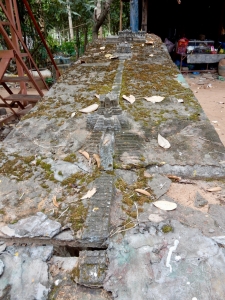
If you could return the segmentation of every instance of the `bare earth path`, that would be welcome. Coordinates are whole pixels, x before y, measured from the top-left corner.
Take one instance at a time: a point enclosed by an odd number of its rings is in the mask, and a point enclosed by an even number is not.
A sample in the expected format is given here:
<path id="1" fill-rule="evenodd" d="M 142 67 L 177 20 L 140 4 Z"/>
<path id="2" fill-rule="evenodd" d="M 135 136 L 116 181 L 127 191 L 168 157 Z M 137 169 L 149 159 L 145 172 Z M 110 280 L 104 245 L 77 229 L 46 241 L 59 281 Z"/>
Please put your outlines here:
<path id="1" fill-rule="evenodd" d="M 191 89 L 200 103 L 203 109 L 210 121 L 211 121 L 224 145 L 225 145 L 225 81 L 221 81 L 217 79 L 209 80 L 207 79 L 203 80 L 204 84 L 205 85 L 201 85 L 197 83 L 204 77 L 201 75 L 196 76 L 190 75 L 184 75 L 185 78 Z M 212 86 L 211 88 L 207 87 L 210 83 Z"/>

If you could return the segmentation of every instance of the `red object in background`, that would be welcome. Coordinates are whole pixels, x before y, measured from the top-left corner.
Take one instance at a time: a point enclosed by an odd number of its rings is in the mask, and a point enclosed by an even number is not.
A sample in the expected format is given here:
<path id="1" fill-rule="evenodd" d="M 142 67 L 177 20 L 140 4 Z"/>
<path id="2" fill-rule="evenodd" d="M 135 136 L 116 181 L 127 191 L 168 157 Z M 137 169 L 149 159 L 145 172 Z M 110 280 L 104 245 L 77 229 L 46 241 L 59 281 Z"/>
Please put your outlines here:
<path id="1" fill-rule="evenodd" d="M 180 54 L 186 54 L 186 52 L 189 41 L 187 38 L 182 38 L 178 41 L 177 48 L 177 53 Z"/>

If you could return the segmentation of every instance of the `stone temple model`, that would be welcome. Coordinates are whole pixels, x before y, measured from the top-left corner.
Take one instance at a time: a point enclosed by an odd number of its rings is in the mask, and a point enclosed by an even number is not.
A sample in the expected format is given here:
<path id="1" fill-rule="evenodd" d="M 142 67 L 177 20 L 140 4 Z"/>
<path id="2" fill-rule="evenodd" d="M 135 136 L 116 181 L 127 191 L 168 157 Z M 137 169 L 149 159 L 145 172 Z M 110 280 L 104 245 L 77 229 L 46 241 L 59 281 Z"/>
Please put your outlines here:
<path id="1" fill-rule="evenodd" d="M 105 95 L 100 95 L 100 105 L 96 113 L 92 114 L 87 117 L 87 129 L 89 130 L 100 131 L 110 130 L 114 131 L 118 131 L 129 127 L 127 119 L 123 113 L 122 110 L 119 105 L 118 97 L 115 93 L 109 93 Z"/>

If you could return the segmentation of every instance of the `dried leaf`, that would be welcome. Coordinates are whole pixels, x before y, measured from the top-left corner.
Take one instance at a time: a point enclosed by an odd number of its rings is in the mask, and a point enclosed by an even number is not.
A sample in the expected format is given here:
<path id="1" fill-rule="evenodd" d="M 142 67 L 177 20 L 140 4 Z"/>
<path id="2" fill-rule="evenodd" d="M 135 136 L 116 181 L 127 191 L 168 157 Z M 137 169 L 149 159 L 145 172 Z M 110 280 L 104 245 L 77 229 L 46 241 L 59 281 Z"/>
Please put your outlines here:
<path id="1" fill-rule="evenodd" d="M 100 209 L 98 207 L 94 207 L 92 211 L 94 212 Z"/>
<path id="2" fill-rule="evenodd" d="M 207 191 L 212 192 L 222 191 L 221 190 L 223 189 L 220 187 L 211 187 L 213 188 L 208 188 Z"/>
<path id="3" fill-rule="evenodd" d="M 80 152 L 88 161 L 90 158 L 90 157 L 89 153 L 85 151 L 79 150 L 79 154 Z"/>
<path id="4" fill-rule="evenodd" d="M 136 192 L 143 194 L 147 196 L 150 196 L 151 194 L 145 190 L 143 189 L 135 189 Z"/>
<path id="5" fill-rule="evenodd" d="M 196 183 L 190 180 L 186 179 L 182 179 L 178 182 L 180 183 L 189 184 L 196 184 Z"/>
<path id="6" fill-rule="evenodd" d="M 167 140 L 159 134 L 158 135 L 158 144 L 165 149 L 167 149 L 171 147 L 171 146 L 168 140 Z"/>
<path id="7" fill-rule="evenodd" d="M 100 50 L 105 50 L 105 46 L 101 46 L 103 47 L 100 47 Z"/>
<path id="8" fill-rule="evenodd" d="M 158 201 L 154 202 L 153 201 L 154 206 L 157 206 L 155 207 L 162 209 L 160 210 L 164 210 L 168 211 L 173 210 L 177 208 L 177 204 L 176 203 L 163 200 Z"/>
<path id="9" fill-rule="evenodd" d="M 182 99 L 177 99 L 178 103 L 183 103 L 185 101 Z"/>
<path id="10" fill-rule="evenodd" d="M 154 43 L 154 41 L 152 40 L 146 40 L 145 44 L 149 45 L 153 45 Z"/>
<path id="11" fill-rule="evenodd" d="M 221 161 L 218 163 L 222 164 L 225 164 L 225 161 Z M 1 181 L 0 180 L 0 182 L 1 182 Z"/>
<path id="12" fill-rule="evenodd" d="M 144 172 L 144 177 L 149 178 L 153 177 L 152 176 L 152 175 L 145 171 Z"/>
<path id="13" fill-rule="evenodd" d="M 55 205 L 58 209 L 59 205 L 56 199 L 56 196 L 54 196 L 52 202 L 53 200 L 54 207 Z"/>
<path id="14" fill-rule="evenodd" d="M 94 189 L 88 191 L 81 199 L 82 200 L 86 199 L 90 199 L 96 192 L 96 188 L 92 188 Z"/>
<path id="15" fill-rule="evenodd" d="M 135 102 L 135 97 L 132 95 L 128 96 L 124 95 L 121 97 L 126 100 L 132 104 Z"/>
<path id="16" fill-rule="evenodd" d="M 101 162 L 100 158 L 98 154 L 93 154 L 93 158 L 96 160 L 98 168 L 100 168 Z"/>
<path id="17" fill-rule="evenodd" d="M 96 94 L 95 93 L 95 97 L 99 99 L 100 97 L 100 95 Z"/>
<path id="18" fill-rule="evenodd" d="M 152 57 L 155 55 L 151 54 L 148 56 Z"/>
<path id="19" fill-rule="evenodd" d="M 180 179 L 182 178 L 174 175 L 167 175 L 168 178 L 171 179 L 178 181 L 182 180 Z"/>
<path id="20" fill-rule="evenodd" d="M 110 58 L 111 60 L 119 58 L 118 56 L 111 56 Z"/>
<path id="21" fill-rule="evenodd" d="M 159 96 L 153 96 L 151 97 L 144 97 L 144 99 L 150 102 L 154 103 L 158 102 L 157 103 L 162 101 L 166 98 L 165 97 Z"/>
<path id="22" fill-rule="evenodd" d="M 87 107 L 80 110 L 78 111 L 85 113 L 89 113 L 95 111 L 98 107 L 100 105 L 96 104 L 92 104 L 94 105 L 91 105 Z"/>
<path id="23" fill-rule="evenodd" d="M 106 54 L 105 57 L 107 58 L 111 58 L 112 56 L 112 54 Z"/>
<path id="24" fill-rule="evenodd" d="M 109 139 L 106 139 L 103 143 L 103 145 L 106 145 L 109 141 Z"/>
<path id="25" fill-rule="evenodd" d="M 76 112 L 74 112 L 71 114 L 71 118 L 73 118 L 76 114 Z"/>

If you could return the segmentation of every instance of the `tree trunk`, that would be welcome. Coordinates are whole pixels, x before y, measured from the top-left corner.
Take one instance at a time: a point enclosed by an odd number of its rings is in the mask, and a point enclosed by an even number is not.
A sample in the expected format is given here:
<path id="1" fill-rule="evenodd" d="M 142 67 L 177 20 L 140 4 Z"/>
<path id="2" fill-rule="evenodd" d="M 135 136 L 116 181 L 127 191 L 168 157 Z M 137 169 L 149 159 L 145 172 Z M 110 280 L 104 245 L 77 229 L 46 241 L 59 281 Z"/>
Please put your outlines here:
<path id="1" fill-rule="evenodd" d="M 84 50 L 85 52 L 87 47 L 88 41 L 88 26 L 85 26 L 84 29 Z"/>
<path id="2" fill-rule="evenodd" d="M 79 31 L 79 27 L 76 27 L 76 53 L 77 51 L 76 55 L 77 53 L 76 58 L 78 59 L 80 55 L 79 50 L 80 52 L 80 38 Z"/>
<path id="3" fill-rule="evenodd" d="M 99 29 L 102 25 L 106 18 L 110 8 L 111 4 L 113 0 L 105 0 L 105 1 L 102 8 L 101 12 L 99 16 L 97 16 L 97 9 L 94 10 L 94 22 L 92 30 L 92 36 L 93 40 L 97 39 L 98 37 L 98 33 Z"/>
<path id="4" fill-rule="evenodd" d="M 67 6 L 68 16 L 69 28 L 70 36 L 70 40 L 73 40 L 74 38 L 73 26 L 72 21 L 72 17 L 70 5 L 69 0 L 67 0 Z"/>

